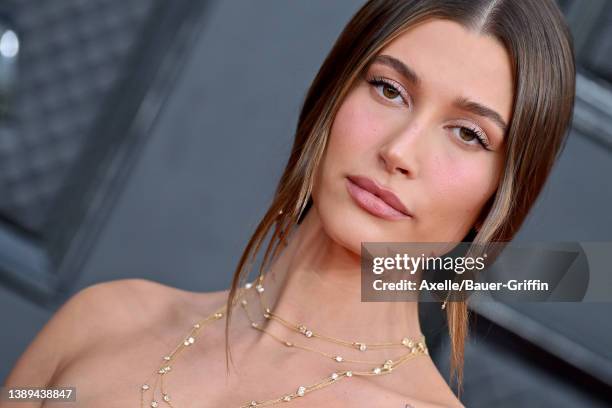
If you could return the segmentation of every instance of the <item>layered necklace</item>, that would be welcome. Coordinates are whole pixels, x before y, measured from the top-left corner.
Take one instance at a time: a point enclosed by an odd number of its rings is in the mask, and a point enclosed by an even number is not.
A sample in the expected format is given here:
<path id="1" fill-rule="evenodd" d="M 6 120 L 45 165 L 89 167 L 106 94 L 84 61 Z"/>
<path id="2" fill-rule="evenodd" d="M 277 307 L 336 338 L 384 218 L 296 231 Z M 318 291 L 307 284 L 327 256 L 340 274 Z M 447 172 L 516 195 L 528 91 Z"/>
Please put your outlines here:
<path id="1" fill-rule="evenodd" d="M 335 384 L 344 379 L 360 376 L 377 376 L 389 374 L 399 366 L 416 357 L 429 354 L 423 335 L 417 340 L 407 337 L 395 342 L 370 343 L 340 339 L 325 335 L 301 323 L 294 323 L 280 316 L 267 306 L 263 296 L 264 290 L 263 281 L 264 275 L 260 275 L 255 284 L 249 282 L 242 288 L 234 299 L 232 307 L 239 303 L 246 315 L 252 328 L 271 337 L 284 347 L 299 349 L 318 354 L 341 365 L 350 363 L 369 367 L 365 369 L 339 369 L 318 381 L 308 385 L 299 385 L 293 391 L 285 393 L 275 398 L 264 400 L 252 400 L 240 406 L 240 408 L 265 407 L 288 402 L 301 398 L 312 392 Z M 223 306 L 194 324 L 177 345 L 167 355 L 163 356 L 157 367 L 140 389 L 141 408 L 150 407 L 154 408 L 164 406 L 174 407 L 170 394 L 164 385 L 164 378 L 170 374 L 178 356 L 193 345 L 204 327 L 225 317 L 227 309 Z M 314 348 L 307 344 L 313 338 L 347 348 L 355 349 L 364 353 L 370 350 L 398 348 L 404 351 L 396 357 L 380 362 L 347 358 L 339 354 L 328 353 Z M 246 293 L 255 289 L 262 316 L 265 320 L 278 322 L 287 329 L 303 336 L 305 343 L 297 343 L 283 338 L 265 329 L 251 314 L 247 307 Z"/>

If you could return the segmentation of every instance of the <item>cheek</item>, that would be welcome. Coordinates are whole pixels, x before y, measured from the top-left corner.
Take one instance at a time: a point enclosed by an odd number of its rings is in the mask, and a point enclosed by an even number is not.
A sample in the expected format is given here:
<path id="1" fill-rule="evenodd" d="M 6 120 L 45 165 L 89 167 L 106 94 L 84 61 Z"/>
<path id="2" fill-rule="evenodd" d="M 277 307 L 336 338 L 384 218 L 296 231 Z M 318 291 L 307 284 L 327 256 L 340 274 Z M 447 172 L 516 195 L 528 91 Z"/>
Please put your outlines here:
<path id="1" fill-rule="evenodd" d="M 376 149 L 387 130 L 381 118 L 381 114 L 371 102 L 371 98 L 363 86 L 358 86 L 349 93 L 338 110 L 332 124 L 326 149 L 316 182 L 321 190 L 325 190 L 326 201 L 342 199 L 346 193 L 343 178 L 349 173 L 360 172 L 364 170 L 373 170 L 376 165 Z"/>
<path id="2" fill-rule="evenodd" d="M 331 130 L 330 135 L 329 147 L 334 149 L 334 151 L 345 156 L 350 156 L 353 162 L 356 158 L 355 154 L 359 152 L 367 151 L 375 142 L 378 138 L 381 131 L 380 126 L 380 116 L 372 109 L 368 109 L 368 102 L 363 98 L 367 97 L 361 88 L 358 88 L 347 96 L 344 102 L 339 109 L 334 120 Z"/>
<path id="3" fill-rule="evenodd" d="M 431 208 L 436 210 L 431 213 L 438 213 L 442 219 L 461 219 L 468 223 L 472 223 L 488 199 L 495 190 L 497 183 L 496 166 L 491 157 L 484 157 L 480 160 L 462 157 L 444 157 L 438 154 L 432 162 L 432 167 L 429 173 L 432 177 L 427 183 L 431 192 L 430 199 Z"/>

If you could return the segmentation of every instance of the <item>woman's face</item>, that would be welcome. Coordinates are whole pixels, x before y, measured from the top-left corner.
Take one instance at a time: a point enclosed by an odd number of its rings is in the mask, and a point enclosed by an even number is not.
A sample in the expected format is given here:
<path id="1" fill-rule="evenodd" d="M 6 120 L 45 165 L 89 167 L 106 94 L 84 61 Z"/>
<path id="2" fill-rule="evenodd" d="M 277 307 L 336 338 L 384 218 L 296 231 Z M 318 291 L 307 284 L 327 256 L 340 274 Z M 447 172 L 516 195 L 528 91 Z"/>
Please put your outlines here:
<path id="1" fill-rule="evenodd" d="M 511 118 L 513 95 L 513 81 L 509 56 L 503 46 L 495 38 L 470 32 L 455 22 L 435 19 L 423 22 L 407 31 L 384 48 L 357 81 L 343 102 L 334 120 L 324 159 L 318 170 L 313 187 L 313 199 L 324 228 L 331 238 L 358 254 L 361 242 L 460 242 L 473 226 L 479 222 L 481 210 L 497 188 L 504 159 L 504 130 Z M 374 193 L 367 180 L 395 195 L 410 215 L 397 211 L 398 203 L 378 191 Z"/>

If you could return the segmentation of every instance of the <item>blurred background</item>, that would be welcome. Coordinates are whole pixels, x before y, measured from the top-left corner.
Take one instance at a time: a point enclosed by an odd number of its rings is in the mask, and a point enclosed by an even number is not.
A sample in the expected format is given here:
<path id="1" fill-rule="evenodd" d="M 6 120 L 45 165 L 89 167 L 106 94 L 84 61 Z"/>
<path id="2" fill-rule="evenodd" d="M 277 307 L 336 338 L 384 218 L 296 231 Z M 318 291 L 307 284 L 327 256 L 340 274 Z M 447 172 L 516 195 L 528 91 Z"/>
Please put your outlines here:
<path id="1" fill-rule="evenodd" d="M 0 322 L 0 378 L 4 379 L 23 350 L 59 306 L 74 293 L 97 282 L 126 278 L 145 278 L 192 291 L 208 291 L 227 288 L 239 254 L 270 201 L 290 149 L 301 103 L 309 84 L 340 31 L 364 1 L 311 1 L 63 0 L 46 1 L 2 0 L 0 7 Z M 612 303 L 501 304 L 474 310 L 477 316 L 467 350 L 463 403 L 469 407 L 612 407 Z M 612 241 L 612 0 L 564 0 L 559 2 L 574 32 L 579 71 L 574 124 L 567 146 L 533 212 L 516 239 L 532 241 Z M 423 320 L 435 360 L 444 374 L 448 372 L 448 339 L 439 306 L 422 308 Z"/>

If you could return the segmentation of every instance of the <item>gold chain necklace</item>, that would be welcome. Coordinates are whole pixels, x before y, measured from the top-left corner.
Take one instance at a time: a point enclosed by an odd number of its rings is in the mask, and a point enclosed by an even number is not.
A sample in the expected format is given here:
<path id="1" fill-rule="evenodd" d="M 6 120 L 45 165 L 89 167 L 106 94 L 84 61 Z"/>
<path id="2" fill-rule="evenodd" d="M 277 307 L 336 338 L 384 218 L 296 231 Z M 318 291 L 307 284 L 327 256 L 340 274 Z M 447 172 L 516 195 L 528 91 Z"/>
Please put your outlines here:
<path id="1" fill-rule="evenodd" d="M 410 349 L 410 353 L 415 353 L 420 352 L 424 354 L 428 354 L 424 336 L 422 336 L 418 341 L 405 337 L 400 342 L 394 343 L 377 343 L 351 342 L 323 335 L 306 328 L 304 325 L 290 322 L 275 314 L 269 308 L 265 306 L 262 296 L 263 292 L 259 289 L 261 285 L 257 285 L 256 288 L 259 295 L 259 300 L 263 313 L 265 319 L 277 321 L 291 330 L 299 333 L 303 335 L 307 338 L 319 338 L 323 340 L 344 346 L 357 349 L 362 352 L 373 349 L 399 347 Z M 240 302 L 253 328 L 257 329 L 267 334 L 285 346 L 298 348 L 307 351 L 314 352 L 331 359 L 338 363 L 345 362 L 349 362 L 363 364 L 372 364 L 371 361 L 346 358 L 340 355 L 326 353 L 301 344 L 289 341 L 281 338 L 261 328 L 260 324 L 254 321 L 246 307 L 248 303 L 246 299 L 242 299 Z M 385 361 L 385 364 L 390 364 L 394 360 L 399 360 L 401 356 L 395 359 Z M 373 368 L 376 374 L 381 368 Z M 248 283 L 246 289 L 252 288 Z"/>
<path id="2" fill-rule="evenodd" d="M 421 334 L 420 340 L 416 341 L 408 337 L 403 337 L 400 342 L 371 343 L 348 341 L 321 334 L 311 330 L 302 324 L 290 322 L 276 314 L 272 312 L 270 308 L 265 306 L 265 302 L 263 298 L 264 288 L 262 282 L 262 277 L 259 282 L 255 287 L 258 294 L 264 318 L 274 320 L 280 323 L 291 330 L 302 334 L 308 338 L 316 338 L 344 346 L 357 349 L 362 352 L 373 349 L 396 347 L 407 347 L 411 349 L 414 347 L 422 348 L 422 351 L 426 352 L 425 341 L 425 337 Z M 252 287 L 252 283 L 248 283 L 244 286 L 247 290 Z M 240 302 L 246 306 L 246 299 Z"/>
<path id="3" fill-rule="evenodd" d="M 194 344 L 200 330 L 212 322 L 221 319 L 225 314 L 226 306 L 220 308 L 199 322 L 194 324 L 188 333 L 174 349 L 168 354 L 162 357 L 161 363 L 153 373 L 141 387 L 141 408 L 145 408 L 145 396 L 151 393 L 151 398 L 147 406 L 154 408 L 158 407 L 161 401 L 167 405 L 173 407 L 170 396 L 166 391 L 164 387 L 164 376 L 171 372 L 172 364 L 176 359 L 180 353 Z M 160 383 L 161 399 L 159 400 L 156 399 L 156 391 L 158 381 Z M 155 379 L 152 385 L 150 380 L 153 375 Z"/>
<path id="4" fill-rule="evenodd" d="M 302 397 L 309 393 L 336 383 L 341 379 L 356 376 L 373 376 L 389 374 L 396 368 L 407 361 L 420 355 L 427 355 L 428 351 L 423 336 L 421 341 L 414 341 L 408 338 L 402 339 L 401 345 L 409 348 L 410 352 L 399 357 L 395 360 L 388 360 L 368 371 L 360 371 L 346 370 L 335 372 L 319 381 L 307 386 L 299 386 L 295 392 L 285 394 L 278 398 L 262 401 L 253 400 L 239 408 L 264 407 L 289 402 L 294 399 Z M 227 309 L 223 306 L 193 325 L 187 334 L 170 353 L 162 357 L 160 365 L 140 388 L 141 408 L 145 408 L 145 397 L 151 395 L 148 405 L 153 408 L 159 407 L 162 402 L 167 406 L 173 407 L 170 396 L 164 387 L 164 377 L 171 372 L 172 364 L 181 353 L 195 343 L 199 333 L 204 327 L 224 317 Z M 239 301 L 246 313 L 252 327 L 265 333 L 275 338 L 286 346 L 295 347 L 295 344 L 281 339 L 264 329 L 257 323 L 251 319 L 243 299 L 244 291 L 240 290 L 239 296 L 235 297 L 232 307 Z M 365 349 L 357 346 L 360 351 L 364 351 L 371 347 L 394 346 L 398 343 L 378 343 L 370 344 L 346 341 L 318 334 L 319 338 L 339 344 L 354 347 L 358 345 L 366 345 Z M 303 325 L 295 325 L 278 316 L 274 315 L 287 324 L 287 328 L 296 329 L 307 337 L 315 337 L 315 332 L 307 329 L 302 331 Z M 341 362 L 372 363 L 358 360 L 350 360 L 337 356 L 333 356 L 334 361 Z M 259 294 L 263 293 L 263 275 L 260 275 L 256 289 Z M 300 346 L 304 350 L 313 351 L 328 357 L 332 356 L 305 346 Z M 272 314 L 269 308 L 265 308 L 264 317 L 271 318 Z M 157 383 L 160 383 L 160 398 L 156 399 Z M 244 289 L 248 290 L 253 286 L 248 282 Z M 154 375 L 155 379 L 151 384 L 151 379 Z"/>

